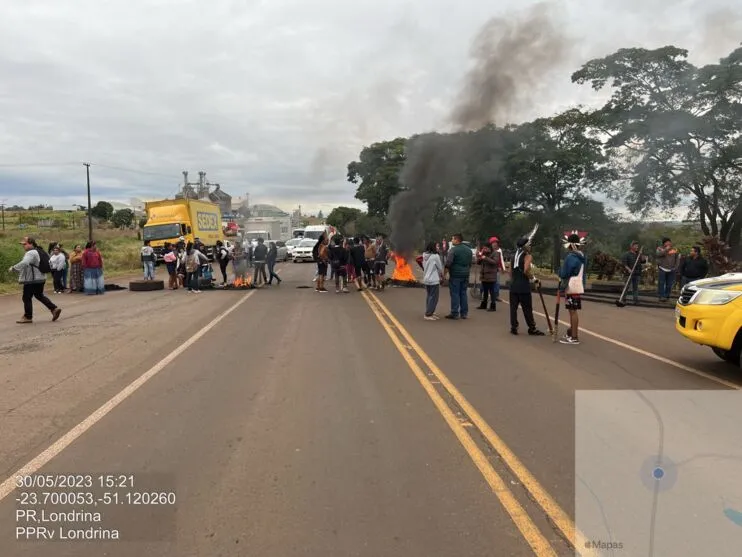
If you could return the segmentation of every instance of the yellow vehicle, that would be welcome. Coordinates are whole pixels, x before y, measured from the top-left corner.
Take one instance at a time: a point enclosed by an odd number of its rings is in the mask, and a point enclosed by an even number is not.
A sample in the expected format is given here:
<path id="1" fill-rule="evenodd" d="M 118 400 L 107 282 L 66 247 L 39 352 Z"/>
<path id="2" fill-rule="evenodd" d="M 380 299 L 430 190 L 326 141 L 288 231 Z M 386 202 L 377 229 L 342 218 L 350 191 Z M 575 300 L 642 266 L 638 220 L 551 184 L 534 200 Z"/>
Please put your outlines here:
<path id="1" fill-rule="evenodd" d="M 715 354 L 724 360 L 740 366 L 740 356 L 742 349 L 742 273 L 731 273 L 717 277 L 691 282 L 683 288 L 675 309 L 676 330 L 685 337 L 698 344 L 711 347 Z"/>
<path id="2" fill-rule="evenodd" d="M 205 247 L 204 251 L 207 257 L 214 258 L 216 242 L 224 239 L 221 210 L 218 204 L 207 201 L 191 199 L 167 199 L 159 201 L 147 202 L 145 207 L 148 219 L 143 230 L 143 240 L 150 240 L 159 261 L 164 256 L 164 243 L 177 243 L 181 237 L 187 243 L 199 238 Z"/>

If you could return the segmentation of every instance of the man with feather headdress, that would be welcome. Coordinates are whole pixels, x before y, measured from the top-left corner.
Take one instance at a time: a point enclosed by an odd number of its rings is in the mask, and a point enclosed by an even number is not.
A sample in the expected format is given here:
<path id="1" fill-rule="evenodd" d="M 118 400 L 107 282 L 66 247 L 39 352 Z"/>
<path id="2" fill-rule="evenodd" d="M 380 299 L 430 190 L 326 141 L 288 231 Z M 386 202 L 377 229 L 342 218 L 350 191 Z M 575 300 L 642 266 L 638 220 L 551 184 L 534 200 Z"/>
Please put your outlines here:
<path id="1" fill-rule="evenodd" d="M 538 228 L 537 224 L 530 233 L 517 241 L 517 249 L 513 257 L 511 268 L 510 297 L 510 308 L 511 334 L 517 335 L 519 326 L 517 315 L 518 306 L 521 306 L 528 329 L 528 334 L 532 336 L 544 336 L 544 333 L 537 328 L 533 313 L 533 308 L 531 282 L 537 282 L 533 275 L 531 248 L 533 238 Z"/>

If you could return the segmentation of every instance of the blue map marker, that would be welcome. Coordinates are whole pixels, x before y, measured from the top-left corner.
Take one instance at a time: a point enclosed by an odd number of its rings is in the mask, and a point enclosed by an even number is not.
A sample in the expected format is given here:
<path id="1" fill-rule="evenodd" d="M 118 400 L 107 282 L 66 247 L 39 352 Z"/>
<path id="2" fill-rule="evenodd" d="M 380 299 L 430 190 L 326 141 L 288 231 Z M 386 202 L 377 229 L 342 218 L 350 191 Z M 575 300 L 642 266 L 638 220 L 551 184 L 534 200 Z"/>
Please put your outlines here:
<path id="1" fill-rule="evenodd" d="M 730 521 L 731 520 L 734 524 L 742 527 L 742 512 L 729 508 L 725 508 L 724 513 Z"/>

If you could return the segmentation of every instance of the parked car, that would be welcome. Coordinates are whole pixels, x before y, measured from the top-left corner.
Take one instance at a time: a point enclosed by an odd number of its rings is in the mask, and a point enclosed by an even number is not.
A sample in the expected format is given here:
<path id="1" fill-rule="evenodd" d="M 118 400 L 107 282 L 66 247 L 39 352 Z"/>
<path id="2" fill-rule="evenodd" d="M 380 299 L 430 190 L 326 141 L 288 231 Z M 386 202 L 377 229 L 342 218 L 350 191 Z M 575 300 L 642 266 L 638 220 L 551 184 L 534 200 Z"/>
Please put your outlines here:
<path id="1" fill-rule="evenodd" d="M 288 252 L 286 245 L 283 241 L 269 241 L 268 244 L 275 244 L 277 249 L 277 261 L 281 261 L 285 262 L 289 259 Z"/>
<path id="2" fill-rule="evenodd" d="M 288 255 L 289 257 L 293 257 L 293 252 L 294 248 L 298 246 L 304 238 L 293 238 L 285 242 L 287 249 Z"/>
<path id="3" fill-rule="evenodd" d="M 742 353 L 742 273 L 730 273 L 718 277 L 698 280 L 684 285 L 676 305 L 675 314 L 675 323 L 676 331 L 688 339 L 698 344 L 710 347 L 717 356 L 726 361 L 738 366 L 742 364 L 740 360 Z"/>
<path id="4" fill-rule="evenodd" d="M 314 262 L 313 249 L 317 243 L 317 239 L 303 239 L 293 250 L 293 258 L 294 264 L 305 261 Z"/>

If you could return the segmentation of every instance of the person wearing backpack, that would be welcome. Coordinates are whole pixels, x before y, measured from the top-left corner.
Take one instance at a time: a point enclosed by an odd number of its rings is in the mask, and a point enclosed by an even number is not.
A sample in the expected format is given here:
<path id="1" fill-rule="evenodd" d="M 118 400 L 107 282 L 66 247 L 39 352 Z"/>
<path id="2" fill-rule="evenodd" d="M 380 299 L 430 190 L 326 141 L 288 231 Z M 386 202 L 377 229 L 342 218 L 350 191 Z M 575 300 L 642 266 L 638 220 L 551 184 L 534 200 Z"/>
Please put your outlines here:
<path id="1" fill-rule="evenodd" d="M 34 297 L 51 311 L 53 321 L 58 320 L 62 310 L 56 306 L 43 292 L 47 273 L 51 272 L 48 254 L 38 247 L 36 241 L 30 237 L 25 237 L 21 243 L 25 251 L 25 255 L 21 261 L 8 270 L 19 274 L 18 282 L 23 285 L 23 293 L 22 298 L 24 306 L 24 316 L 15 323 L 22 324 L 29 324 L 33 322 L 33 310 L 32 301 Z"/>
<path id="2" fill-rule="evenodd" d="M 187 245 L 185 253 L 185 266 L 186 276 L 185 283 L 188 287 L 188 292 L 200 293 L 199 281 L 201 265 L 208 263 L 208 258 L 201 252 L 195 248 L 193 243 L 189 242 Z"/>

